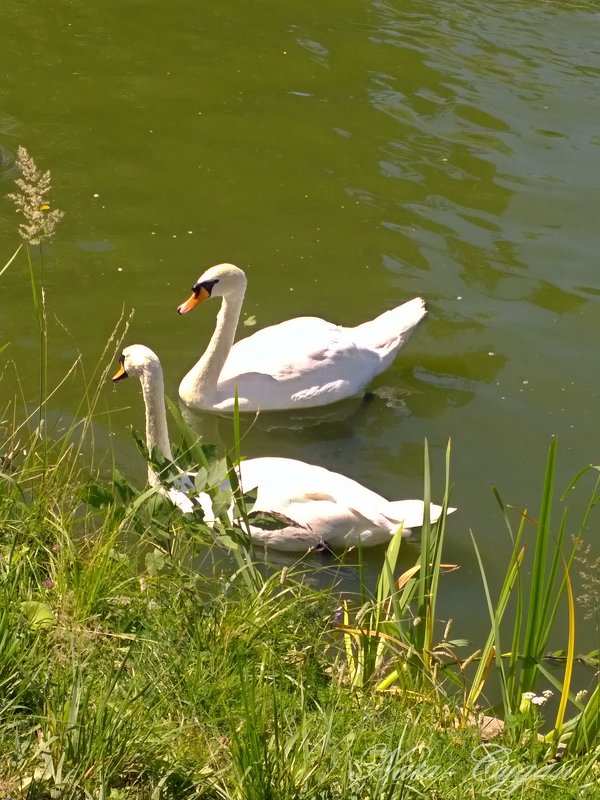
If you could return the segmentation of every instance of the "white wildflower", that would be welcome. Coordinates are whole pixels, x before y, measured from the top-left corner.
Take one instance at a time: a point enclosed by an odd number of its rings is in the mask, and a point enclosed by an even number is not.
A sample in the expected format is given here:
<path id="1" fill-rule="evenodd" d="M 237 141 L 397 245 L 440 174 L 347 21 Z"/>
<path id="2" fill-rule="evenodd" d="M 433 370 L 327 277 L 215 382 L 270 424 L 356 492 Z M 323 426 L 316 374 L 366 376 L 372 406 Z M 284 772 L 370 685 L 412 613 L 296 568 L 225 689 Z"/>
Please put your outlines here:
<path id="1" fill-rule="evenodd" d="M 522 714 L 525 714 L 529 712 L 531 708 L 531 704 L 536 695 L 534 692 L 526 692 L 521 695 L 521 700 L 520 704 L 519 709 Z"/>

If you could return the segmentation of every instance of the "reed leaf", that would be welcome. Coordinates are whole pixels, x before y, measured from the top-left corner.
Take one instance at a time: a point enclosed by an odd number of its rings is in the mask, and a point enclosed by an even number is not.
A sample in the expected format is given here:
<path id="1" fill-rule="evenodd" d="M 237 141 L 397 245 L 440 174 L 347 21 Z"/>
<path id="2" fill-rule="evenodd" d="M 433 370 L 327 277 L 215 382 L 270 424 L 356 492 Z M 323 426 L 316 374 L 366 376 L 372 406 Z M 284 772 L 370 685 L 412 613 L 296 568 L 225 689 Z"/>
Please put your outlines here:
<path id="1" fill-rule="evenodd" d="M 556 449 L 556 439 L 552 439 L 549 449 L 536 540 L 531 579 L 531 584 L 522 656 L 523 666 L 520 682 L 520 691 L 530 691 L 533 687 L 542 645 L 541 631 L 545 628 L 545 621 L 542 615 L 547 602 L 547 595 L 552 589 L 546 582 L 546 564 L 550 530 L 552 505 L 555 477 Z"/>
<path id="2" fill-rule="evenodd" d="M 554 748 L 558 743 L 564 720 L 572 677 L 575 652 L 575 606 L 572 587 L 567 563 L 563 556 L 563 565 L 567 592 L 568 606 L 568 642 L 564 676 L 559 704 L 557 711 L 554 729 Z"/>
<path id="3" fill-rule="evenodd" d="M 424 651 L 426 634 L 425 623 L 427 616 L 428 593 L 430 588 L 430 560 L 432 533 L 430 518 L 431 487 L 430 476 L 429 449 L 427 439 L 425 439 L 424 452 L 424 485 L 423 492 L 424 508 L 423 523 L 421 537 L 419 563 L 421 567 L 417 577 L 417 597 L 415 647 L 420 652 Z"/>
<path id="4" fill-rule="evenodd" d="M 480 660 L 468 694 L 464 704 L 467 712 L 473 710 L 477 700 L 483 690 L 491 665 L 495 659 L 500 674 L 503 678 L 502 684 L 505 703 L 505 708 L 509 707 L 508 692 L 509 681 L 506 675 L 501 655 L 500 624 L 502 620 L 523 560 L 525 548 L 519 546 L 522 531 L 521 527 L 514 545 L 510 563 L 502 585 L 496 607 L 492 609 L 489 587 L 482 560 L 472 532 L 471 535 L 483 582 L 492 627 L 480 655 Z"/>
<path id="5" fill-rule="evenodd" d="M 572 756 L 592 751 L 600 745 L 600 683 L 597 682 L 596 686 L 589 698 L 583 710 L 571 723 L 563 726 L 563 734 L 568 731 L 570 735 L 567 746 L 567 753 Z"/>
<path id="6" fill-rule="evenodd" d="M 441 560 L 445 534 L 450 489 L 449 484 L 451 440 L 448 440 L 445 458 L 445 483 L 442 504 L 442 512 L 434 527 L 433 550 L 431 561 L 427 568 L 431 570 L 428 591 L 429 602 L 427 612 L 428 623 L 425 644 L 426 650 L 432 651 L 434 647 L 434 629 L 438 592 Z"/>
<path id="7" fill-rule="evenodd" d="M 0 278 L 13 262 L 16 258 L 20 251 L 24 245 L 22 242 L 18 247 L 15 252 L 5 264 L 0 271 Z"/>
<path id="8" fill-rule="evenodd" d="M 517 570 L 516 583 L 517 587 L 516 600 L 516 606 L 513 620 L 513 630 L 508 665 L 507 698 L 508 706 L 506 706 L 507 713 L 513 714 L 518 707 L 520 700 L 517 683 L 520 660 L 521 635 L 524 619 L 524 593 L 521 566 L 525 551 L 523 547 L 523 553 L 520 560 L 517 564 Z M 518 547 L 523 536 L 527 515 L 526 508 L 521 517 L 515 542 Z M 513 556 L 516 551 L 515 545 L 513 545 Z"/>

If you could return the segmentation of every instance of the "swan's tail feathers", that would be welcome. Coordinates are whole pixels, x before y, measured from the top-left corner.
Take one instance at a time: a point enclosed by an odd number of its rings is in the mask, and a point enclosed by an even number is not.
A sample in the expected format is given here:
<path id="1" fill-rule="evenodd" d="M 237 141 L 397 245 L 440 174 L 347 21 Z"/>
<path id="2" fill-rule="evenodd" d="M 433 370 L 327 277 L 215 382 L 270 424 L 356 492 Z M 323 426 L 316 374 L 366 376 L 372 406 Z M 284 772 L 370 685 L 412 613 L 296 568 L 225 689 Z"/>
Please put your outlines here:
<path id="1" fill-rule="evenodd" d="M 403 524 L 404 534 L 408 536 L 413 528 L 421 527 L 423 525 L 424 505 L 423 500 L 403 500 L 390 502 L 386 512 L 386 516 L 395 522 Z M 430 506 L 430 522 L 434 523 L 440 518 L 442 510 L 441 506 L 431 503 Z M 453 513 L 457 509 L 450 506 L 447 510 L 448 514 Z"/>
<path id="2" fill-rule="evenodd" d="M 379 352 L 384 370 L 390 364 L 397 352 L 404 344 L 418 323 L 426 314 L 425 302 L 421 297 L 417 297 L 397 307 L 384 312 L 374 319 L 357 326 L 354 329 L 357 341 Z"/>

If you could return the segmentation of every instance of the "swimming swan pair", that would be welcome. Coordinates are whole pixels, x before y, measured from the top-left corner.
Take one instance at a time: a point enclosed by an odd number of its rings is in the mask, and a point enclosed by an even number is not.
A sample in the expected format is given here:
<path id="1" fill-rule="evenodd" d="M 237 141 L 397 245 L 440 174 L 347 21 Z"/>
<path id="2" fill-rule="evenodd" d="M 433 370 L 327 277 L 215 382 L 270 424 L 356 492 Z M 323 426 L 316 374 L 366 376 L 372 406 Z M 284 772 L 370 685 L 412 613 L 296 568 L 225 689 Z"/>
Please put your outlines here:
<path id="1" fill-rule="evenodd" d="M 316 318 L 298 318 L 269 327 L 232 346 L 246 284 L 244 271 L 227 263 L 208 269 L 193 287 L 193 294 L 177 311 L 185 313 L 210 296 L 224 297 L 214 334 L 205 353 L 180 383 L 180 397 L 192 407 L 232 411 L 237 385 L 242 410 L 322 405 L 355 394 L 376 374 L 386 368 L 425 312 L 423 301 L 419 297 L 355 328 L 342 328 Z M 253 539 L 274 549 L 301 552 L 320 545 L 336 548 L 376 545 L 387 541 L 401 525 L 405 536 L 423 523 L 424 503 L 420 500 L 389 501 L 350 478 L 315 465 L 288 458 L 267 457 L 244 460 L 236 467 L 243 491 L 258 489 L 254 510 L 274 513 L 286 517 L 290 524 L 279 531 L 250 527 Z M 166 458 L 173 460 L 167 428 L 162 367 L 155 353 L 143 345 L 125 347 L 114 382 L 131 375 L 140 378 L 146 413 L 146 443 L 149 451 L 156 446 Z M 190 497 L 186 492 L 186 478 L 183 474 L 180 487 L 164 488 L 150 467 L 148 480 L 185 513 L 193 511 L 194 503 L 200 504 L 208 521 L 212 518 L 209 495 Z M 430 504 L 430 518 L 433 523 L 440 517 L 441 506 Z"/>

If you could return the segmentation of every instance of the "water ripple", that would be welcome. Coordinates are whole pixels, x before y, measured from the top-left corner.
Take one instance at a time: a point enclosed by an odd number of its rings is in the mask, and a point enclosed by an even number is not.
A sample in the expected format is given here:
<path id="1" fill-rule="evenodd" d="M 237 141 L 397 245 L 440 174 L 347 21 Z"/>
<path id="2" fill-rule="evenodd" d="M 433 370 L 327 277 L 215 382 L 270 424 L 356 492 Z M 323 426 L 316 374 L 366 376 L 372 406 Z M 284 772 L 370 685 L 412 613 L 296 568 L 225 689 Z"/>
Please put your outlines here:
<path id="1" fill-rule="evenodd" d="M 16 147 L 10 147 L 0 142 L 0 179 L 12 179 L 18 175 L 18 169 L 15 163 L 16 151 Z M 0 136 L 15 138 L 17 130 L 20 126 L 20 122 L 13 116 L 0 112 Z"/>

